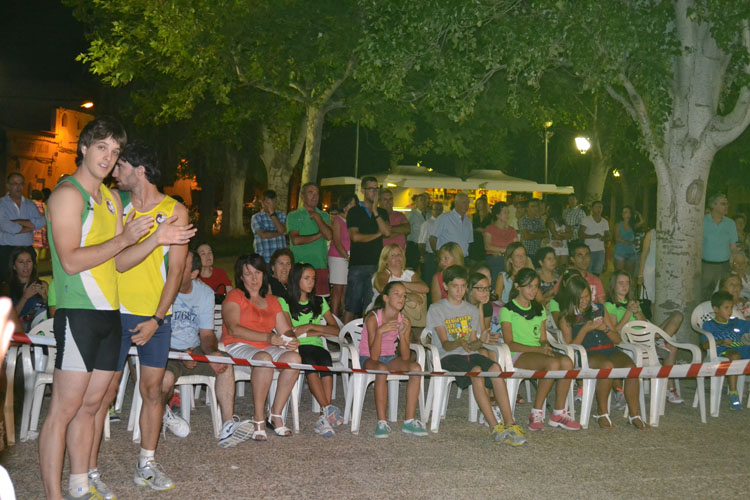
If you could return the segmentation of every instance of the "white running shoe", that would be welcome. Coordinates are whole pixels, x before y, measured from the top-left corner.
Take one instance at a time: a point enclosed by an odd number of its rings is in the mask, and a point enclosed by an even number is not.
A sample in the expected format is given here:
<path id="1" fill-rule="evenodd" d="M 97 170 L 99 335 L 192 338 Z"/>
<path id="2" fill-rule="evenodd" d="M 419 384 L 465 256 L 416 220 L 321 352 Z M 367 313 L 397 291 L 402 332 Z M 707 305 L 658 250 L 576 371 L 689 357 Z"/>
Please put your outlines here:
<path id="1" fill-rule="evenodd" d="M 221 449 L 231 448 L 250 439 L 254 428 L 252 424 L 249 420 L 240 421 L 239 416 L 233 415 L 232 419 L 224 423 L 220 433 L 218 445 Z"/>
<path id="2" fill-rule="evenodd" d="M 100 497 L 105 500 L 116 500 L 116 497 L 109 487 L 105 484 L 101 478 L 101 474 L 99 470 L 95 470 L 88 473 L 88 476 L 90 487 L 93 488 Z"/>
<path id="3" fill-rule="evenodd" d="M 326 414 L 322 414 L 318 419 L 314 428 L 314 431 L 318 434 L 323 437 L 331 437 L 335 435 L 335 433 Z"/>
<path id="4" fill-rule="evenodd" d="M 189 435 L 190 431 L 190 426 L 186 420 L 181 417 L 174 414 L 170 408 L 166 405 L 163 417 L 163 427 L 171 432 L 178 437 L 183 438 Z"/>
<path id="5" fill-rule="evenodd" d="M 174 488 L 174 483 L 165 473 L 159 464 L 152 460 L 150 460 L 142 468 L 137 462 L 134 478 L 135 485 L 143 486 L 147 486 L 154 490 L 159 491 L 169 490 Z"/>
<path id="6" fill-rule="evenodd" d="M 681 404 L 684 402 L 683 400 L 679 395 L 676 390 L 676 388 L 668 388 L 666 392 L 666 401 L 672 404 Z"/>

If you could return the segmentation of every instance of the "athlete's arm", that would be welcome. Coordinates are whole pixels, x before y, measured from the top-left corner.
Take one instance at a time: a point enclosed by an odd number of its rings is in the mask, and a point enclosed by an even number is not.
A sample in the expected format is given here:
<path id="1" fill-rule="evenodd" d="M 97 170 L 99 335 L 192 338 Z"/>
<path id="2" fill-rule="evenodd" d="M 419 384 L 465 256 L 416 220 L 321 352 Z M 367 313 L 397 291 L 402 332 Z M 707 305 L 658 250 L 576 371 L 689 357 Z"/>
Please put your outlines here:
<path id="1" fill-rule="evenodd" d="M 71 275 L 79 273 L 95 267 L 114 257 L 124 249 L 134 244 L 149 231 L 154 219 L 148 217 L 143 217 L 138 220 L 129 222 L 124 230 L 118 217 L 118 227 L 115 237 L 101 244 L 90 246 L 81 246 L 82 225 L 81 218 L 84 207 L 84 201 L 80 193 L 72 184 L 64 183 L 53 192 L 48 201 L 48 215 L 50 222 L 55 249 L 64 270 Z"/>
<path id="2" fill-rule="evenodd" d="M 114 258 L 118 272 L 122 273 L 130 269 L 139 263 L 144 259 L 154 250 L 159 246 L 163 246 L 186 245 L 195 234 L 197 230 L 192 224 L 182 225 L 177 216 L 174 215 L 160 224 L 156 231 L 143 241 L 124 250 Z"/>
<path id="3" fill-rule="evenodd" d="M 171 245 L 169 250 L 168 269 L 166 281 L 160 297 L 159 303 L 154 314 L 159 318 L 164 318 L 175 299 L 179 289 L 188 251 L 187 244 Z M 132 336 L 132 341 L 137 345 L 143 345 L 151 338 L 158 328 L 157 320 L 151 318 L 139 324 L 132 330 L 138 334 Z M 181 204 L 177 203 L 174 209 L 173 215 L 177 216 L 176 225 L 183 226 L 187 225 L 188 220 L 188 213 L 185 207 Z"/>

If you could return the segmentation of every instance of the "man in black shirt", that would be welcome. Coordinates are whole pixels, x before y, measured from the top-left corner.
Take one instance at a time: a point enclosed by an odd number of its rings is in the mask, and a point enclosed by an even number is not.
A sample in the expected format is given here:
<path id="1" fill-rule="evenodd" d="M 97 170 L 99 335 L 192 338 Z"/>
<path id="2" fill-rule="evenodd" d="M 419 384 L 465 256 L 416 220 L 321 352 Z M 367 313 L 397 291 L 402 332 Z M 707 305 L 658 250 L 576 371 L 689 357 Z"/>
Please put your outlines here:
<path id="1" fill-rule="evenodd" d="M 378 260 L 383 247 L 382 238 L 390 236 L 391 232 L 387 211 L 378 207 L 379 188 L 377 180 L 373 177 L 364 177 L 361 182 L 361 187 L 364 201 L 350 209 L 347 216 L 347 223 L 351 244 L 345 303 L 344 324 L 364 314 L 364 308 L 372 301 L 372 277 L 377 270 Z"/>

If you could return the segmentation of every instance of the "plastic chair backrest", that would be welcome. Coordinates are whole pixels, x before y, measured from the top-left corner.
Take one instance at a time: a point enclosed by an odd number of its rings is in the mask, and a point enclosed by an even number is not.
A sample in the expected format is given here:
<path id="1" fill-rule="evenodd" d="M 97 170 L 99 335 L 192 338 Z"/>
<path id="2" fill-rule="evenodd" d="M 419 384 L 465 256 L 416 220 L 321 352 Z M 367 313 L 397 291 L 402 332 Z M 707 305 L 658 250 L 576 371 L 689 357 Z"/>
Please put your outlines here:
<path id="1" fill-rule="evenodd" d="M 424 328 L 420 335 L 420 341 L 423 346 L 431 345 L 435 337 L 433 330 L 430 328 Z"/>
<path id="2" fill-rule="evenodd" d="M 38 324 L 29 331 L 27 335 L 42 335 L 49 336 L 54 338 L 53 329 L 54 318 L 50 318 L 45 320 Z"/>
<path id="3" fill-rule="evenodd" d="M 354 347 L 359 348 L 359 343 L 361 339 L 361 334 L 364 324 L 364 322 L 362 318 L 353 320 L 345 325 L 340 329 L 339 337 L 342 341 L 346 341 L 348 336 L 351 342 Z"/>
<path id="4" fill-rule="evenodd" d="M 649 361 L 658 364 L 658 356 L 655 348 L 656 332 L 659 331 L 664 336 L 668 335 L 656 325 L 647 321 L 639 320 L 634 320 L 626 323 L 622 331 L 625 337 L 623 340 L 628 343 L 641 346 L 647 350 Z"/>
<path id="5" fill-rule="evenodd" d="M 334 318 L 339 328 L 340 329 L 344 327 L 344 324 L 340 318 L 335 315 L 333 315 Z"/>
<path id="6" fill-rule="evenodd" d="M 698 333 L 702 333 L 704 323 L 714 318 L 714 312 L 710 301 L 706 301 L 697 305 L 693 311 L 691 317 L 691 327 Z"/>
<path id="7" fill-rule="evenodd" d="M 219 341 L 221 341 L 223 320 L 222 315 L 222 304 L 215 304 L 214 313 L 214 333 Z"/>

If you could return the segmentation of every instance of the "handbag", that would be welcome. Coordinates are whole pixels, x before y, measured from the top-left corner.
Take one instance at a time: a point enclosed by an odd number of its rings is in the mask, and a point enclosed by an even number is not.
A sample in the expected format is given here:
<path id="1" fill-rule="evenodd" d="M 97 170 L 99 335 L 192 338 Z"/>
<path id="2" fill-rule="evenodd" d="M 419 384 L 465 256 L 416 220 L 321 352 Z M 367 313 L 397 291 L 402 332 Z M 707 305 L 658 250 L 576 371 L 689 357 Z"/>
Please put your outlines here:
<path id="1" fill-rule="evenodd" d="M 651 322 L 653 312 L 652 309 L 652 302 L 648 296 L 645 286 L 641 286 L 641 292 L 639 301 L 641 310 L 644 316 Z"/>
<path id="2" fill-rule="evenodd" d="M 413 292 L 407 292 L 405 304 L 402 313 L 410 321 L 411 327 L 424 328 L 426 324 L 427 306 L 426 295 Z"/>

